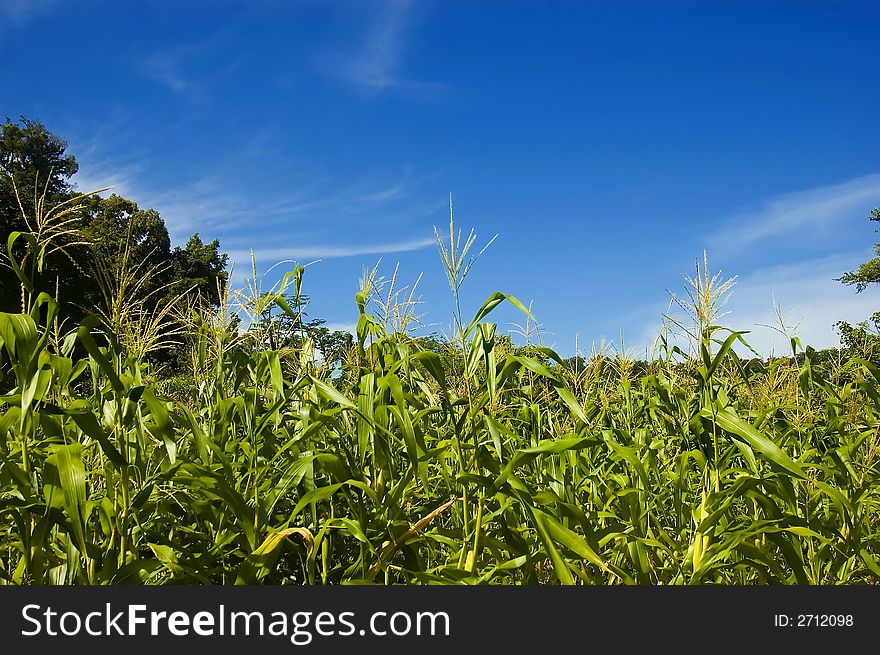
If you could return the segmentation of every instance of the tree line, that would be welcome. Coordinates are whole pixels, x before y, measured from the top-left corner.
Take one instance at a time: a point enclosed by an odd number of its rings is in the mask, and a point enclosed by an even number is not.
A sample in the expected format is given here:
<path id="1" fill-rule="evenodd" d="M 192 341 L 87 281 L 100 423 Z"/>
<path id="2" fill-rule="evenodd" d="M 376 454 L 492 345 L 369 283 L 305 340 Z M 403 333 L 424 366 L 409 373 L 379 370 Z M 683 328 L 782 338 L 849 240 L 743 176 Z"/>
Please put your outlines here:
<path id="1" fill-rule="evenodd" d="M 144 277 L 138 290 L 148 310 L 185 296 L 192 302 L 218 307 L 228 276 L 228 256 L 220 251 L 220 240 L 203 241 L 198 231 L 190 236 L 184 245 L 173 245 L 165 221 L 155 209 L 139 207 L 134 200 L 115 194 L 105 197 L 75 188 L 72 179 L 80 167 L 75 156 L 67 152 L 67 141 L 48 130 L 42 122 L 21 115 L 17 122 L 7 118 L 0 128 L 0 306 L 0 311 L 14 313 L 22 311 L 22 289 L 10 263 L 7 247 L 14 232 L 39 232 L 41 210 L 73 202 L 74 214 L 54 236 L 57 247 L 46 253 L 43 267 L 34 283 L 37 288 L 53 290 L 63 318 L 75 325 L 87 315 L 100 310 L 103 301 L 102 284 L 123 259 L 134 263 Z M 280 323 L 268 332 L 286 334 L 292 339 L 309 335 L 326 356 L 338 358 L 351 342 L 351 335 L 326 329 L 323 318 L 307 320 L 303 305 L 296 313 L 300 325 L 291 326 L 289 317 L 265 318 Z M 869 360 L 880 361 L 880 311 L 856 325 L 840 320 L 836 324 L 844 348 Z M 876 243 L 874 257 L 836 279 L 860 292 L 880 281 L 880 243 Z M 880 222 L 880 207 L 870 214 L 869 220 Z M 170 362 L 174 354 L 166 350 L 163 358 Z M 19 241 L 12 246 L 23 250 L 25 244 Z M 304 295 L 295 299 L 298 304 L 308 300 Z M 433 351 L 445 350 L 436 343 Z"/>
<path id="2" fill-rule="evenodd" d="M 40 271 L 35 271 L 34 288 L 51 291 L 59 305 L 61 320 L 71 328 L 92 313 L 107 315 L 108 285 L 112 285 L 124 266 L 136 281 L 139 307 L 148 313 L 185 298 L 188 303 L 216 308 L 220 305 L 229 278 L 227 254 L 221 252 L 219 239 L 204 241 L 197 231 L 182 245 L 173 244 L 163 217 L 154 209 L 141 207 L 133 200 L 114 193 L 106 197 L 93 193 L 94 189 L 77 189 L 72 180 L 80 167 L 75 156 L 69 153 L 66 140 L 48 130 L 42 122 L 22 115 L 17 122 L 7 118 L 0 128 L 0 310 L 5 313 L 23 312 L 23 289 L 9 258 L 10 237 L 17 232 L 39 234 L 41 230 L 54 230 Z M 308 318 L 305 310 L 306 296 L 289 299 L 297 305 L 296 318 L 302 324 L 291 326 L 289 317 L 257 317 L 262 321 L 280 324 L 269 326 L 268 332 L 283 334 L 289 341 L 311 336 L 323 357 L 339 358 L 351 339 L 349 333 L 329 330 L 321 318 Z M 181 344 L 162 348 L 151 355 L 172 370 L 180 368 Z M 68 214 L 62 220 L 40 221 L 53 208 L 63 207 Z M 12 239 L 12 256 L 21 255 L 27 246 L 23 239 Z"/>
<path id="3" fill-rule="evenodd" d="M 76 227 L 61 237 L 61 247 L 47 256 L 41 280 L 35 281 L 40 288 L 54 289 L 65 316 L 77 321 L 97 308 L 101 301 L 99 288 L 95 281 L 102 267 L 110 265 L 127 250 L 130 260 L 155 271 L 145 292 L 156 302 L 188 292 L 213 305 L 219 302 L 218 290 L 227 280 L 227 255 L 221 253 L 219 239 L 206 242 L 195 232 L 183 246 L 173 246 L 164 220 L 155 209 L 143 209 L 133 200 L 114 194 L 106 198 L 95 195 L 82 196 L 77 203 Z M 30 232 L 40 227 L 34 224 L 38 206 L 53 207 L 83 194 L 70 183 L 79 166 L 75 156 L 68 154 L 65 140 L 49 131 L 38 121 L 22 116 L 19 122 L 5 121 L 0 133 L 0 210 L 0 235 L 5 251 L 10 235 L 15 231 Z M 0 311 L 21 312 L 20 285 L 8 261 L 0 270 Z"/>

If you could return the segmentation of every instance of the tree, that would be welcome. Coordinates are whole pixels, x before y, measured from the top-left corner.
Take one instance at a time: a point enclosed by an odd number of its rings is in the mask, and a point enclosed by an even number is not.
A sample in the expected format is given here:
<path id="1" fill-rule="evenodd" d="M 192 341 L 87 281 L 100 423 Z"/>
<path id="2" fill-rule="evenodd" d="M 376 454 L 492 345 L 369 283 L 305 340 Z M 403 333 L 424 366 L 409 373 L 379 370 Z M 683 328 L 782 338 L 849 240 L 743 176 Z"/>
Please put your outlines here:
<path id="1" fill-rule="evenodd" d="M 22 210 L 29 216 L 34 216 L 35 198 L 45 193 L 45 201 L 52 205 L 71 197 L 70 177 L 78 170 L 77 160 L 66 152 L 66 141 L 48 131 L 42 123 L 22 116 L 17 124 L 8 120 L 0 128 L 0 311 L 13 312 L 20 311 L 20 289 L 18 280 L 7 261 L 7 244 L 11 232 L 28 230 Z M 54 284 L 55 279 L 71 280 L 75 266 L 59 252 L 47 262 L 46 282 Z"/>
<path id="2" fill-rule="evenodd" d="M 161 288 L 169 283 L 171 263 L 171 242 L 164 222 L 158 213 L 151 209 L 143 210 L 132 200 L 114 194 L 107 198 L 92 195 L 86 201 L 81 232 L 84 240 L 88 245 L 77 252 L 76 260 L 79 267 L 78 283 L 82 278 L 102 280 L 110 272 L 114 278 L 121 272 L 116 270 L 122 261 L 136 268 L 136 274 L 146 282 L 140 288 L 143 295 L 149 298 L 149 306 L 154 307 L 164 294 Z M 68 305 L 68 315 L 75 320 L 100 306 L 102 299 L 96 284 L 85 284 L 78 290 L 65 294 L 61 289 L 59 301 Z"/>
<path id="3" fill-rule="evenodd" d="M 837 322 L 836 326 L 840 333 L 844 346 L 862 357 L 880 363 L 880 311 L 873 314 L 870 318 L 854 326 L 844 321 Z M 855 285 L 857 294 L 863 291 L 871 284 L 880 283 L 880 243 L 874 243 L 875 257 L 861 264 L 857 270 L 848 272 L 836 279 L 841 282 L 848 285 Z M 874 208 L 868 220 L 880 222 L 880 208 Z"/>
<path id="4" fill-rule="evenodd" d="M 0 168 L 6 175 L 0 182 L 0 211 L 5 219 L 16 221 L 20 220 L 20 212 L 11 183 L 15 181 L 24 203 L 32 203 L 35 185 L 39 183 L 40 191 L 45 187 L 50 200 L 57 200 L 70 192 L 69 178 L 78 171 L 78 164 L 74 156 L 65 154 L 67 144 L 64 140 L 48 131 L 42 123 L 21 116 L 20 125 L 7 120 L 0 129 Z"/>
<path id="5" fill-rule="evenodd" d="M 113 194 L 108 198 L 90 197 L 83 232 L 90 243 L 90 253 L 96 260 L 115 259 L 128 247 L 132 261 L 142 263 L 144 267 L 169 267 L 171 258 L 171 241 L 164 221 L 156 211 L 151 209 L 143 210 L 132 200 Z"/>
<path id="6" fill-rule="evenodd" d="M 77 218 L 75 246 L 47 258 L 41 278 L 35 281 L 38 287 L 57 295 L 64 316 L 76 323 L 87 313 L 98 308 L 103 299 L 95 280 L 101 273 L 100 269 L 113 268 L 128 249 L 128 261 L 139 267 L 138 272 L 150 277 L 141 290 L 156 304 L 193 290 L 205 302 L 216 306 L 219 302 L 218 284 L 226 281 L 227 256 L 219 252 L 219 240 L 203 243 L 198 234 L 194 234 L 184 247 L 173 248 L 166 225 L 157 210 L 140 208 L 135 201 L 115 194 L 106 199 L 96 195 L 83 198 Z M 17 124 L 8 120 L 0 129 L 0 278 L 0 311 L 14 312 L 21 311 L 20 283 L 6 260 L 8 238 L 13 231 L 30 231 L 25 216 L 33 217 L 36 209 L 35 200 L 45 194 L 46 206 L 53 206 L 77 196 L 69 180 L 79 170 L 75 157 L 66 153 L 66 142 L 46 129 L 42 123 L 22 116 Z M 19 248 L 25 247 L 22 239 Z"/>
<path id="7" fill-rule="evenodd" d="M 190 237 L 185 248 L 176 247 L 171 255 L 171 284 L 168 292 L 173 295 L 179 295 L 190 290 L 194 291 L 202 301 L 214 306 L 219 305 L 221 288 L 228 280 L 227 265 L 228 255 L 219 253 L 219 241 L 215 239 L 209 243 L 203 243 L 197 232 Z"/>
<path id="8" fill-rule="evenodd" d="M 354 345 L 354 336 L 348 331 L 331 330 L 323 325 L 325 321 L 320 319 L 310 322 L 307 326 L 308 333 L 314 341 L 317 349 L 325 366 L 332 369 L 338 366 L 344 361 L 346 353 Z"/>
<path id="9" fill-rule="evenodd" d="M 862 292 L 869 284 L 880 283 L 880 243 L 874 243 L 875 257 L 866 262 L 862 263 L 857 270 L 846 273 L 836 280 L 848 285 L 855 285 L 857 292 Z M 880 222 L 880 208 L 874 208 L 868 220 Z"/>

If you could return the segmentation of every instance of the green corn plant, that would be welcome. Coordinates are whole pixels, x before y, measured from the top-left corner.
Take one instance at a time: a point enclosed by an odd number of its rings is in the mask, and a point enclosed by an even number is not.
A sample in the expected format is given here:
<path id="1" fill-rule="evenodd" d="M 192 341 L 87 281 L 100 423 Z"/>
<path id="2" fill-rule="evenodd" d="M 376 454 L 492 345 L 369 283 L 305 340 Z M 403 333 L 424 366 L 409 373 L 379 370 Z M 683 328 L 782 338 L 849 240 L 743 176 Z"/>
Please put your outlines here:
<path id="1" fill-rule="evenodd" d="M 719 326 L 718 311 L 731 286 L 708 273 L 706 257 L 692 282 L 694 312 L 689 353 L 661 333 L 653 359 L 642 367 L 621 345 L 613 354 L 600 345 L 587 362 L 571 365 L 535 338 L 518 347 L 489 318 L 495 308 L 507 301 L 525 314 L 528 335 L 538 326 L 530 309 L 506 293 L 492 293 L 467 321 L 457 293 L 475 258 L 469 256 L 474 237 L 462 241 L 450 210 L 450 238 L 439 251 L 456 301 L 452 342 L 441 354 L 409 332 L 417 324 L 415 287 L 399 287 L 397 269 L 385 287 L 377 266 L 366 273 L 355 298 L 358 314 L 356 343 L 339 376 L 315 364 L 307 338 L 291 349 L 266 317 L 286 317 L 291 325 L 302 325 L 304 268 L 296 267 L 268 289 L 259 284 L 239 295 L 225 289 L 219 309 L 196 304 L 173 312 L 135 305 L 142 318 L 126 326 L 117 273 L 104 310 L 65 336 L 57 328 L 58 304 L 33 281 L 42 237 L 30 231 L 7 244 L 26 294 L 25 312 L 0 315 L 0 579 L 3 583 L 100 584 L 875 584 L 880 577 L 878 558 L 880 372 L 870 361 L 854 359 L 830 364 L 791 335 L 792 355 L 748 367 L 734 348 L 748 348 L 746 333 Z M 168 397 L 148 361 L 150 329 L 173 318 L 190 350 L 192 384 Z"/>

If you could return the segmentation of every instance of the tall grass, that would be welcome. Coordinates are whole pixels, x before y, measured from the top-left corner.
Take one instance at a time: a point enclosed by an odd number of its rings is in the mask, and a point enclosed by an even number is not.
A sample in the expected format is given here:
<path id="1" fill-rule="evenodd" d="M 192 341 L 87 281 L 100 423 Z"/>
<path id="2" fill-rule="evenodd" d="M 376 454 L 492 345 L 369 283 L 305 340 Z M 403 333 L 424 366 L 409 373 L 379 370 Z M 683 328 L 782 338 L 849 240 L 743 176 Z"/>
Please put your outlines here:
<path id="1" fill-rule="evenodd" d="M 5 584 L 237 583 L 332 584 L 496 583 L 515 584 L 811 584 L 874 583 L 878 578 L 878 432 L 880 371 L 865 360 L 846 360 L 834 376 L 817 365 L 815 353 L 792 338 L 794 356 L 747 369 L 732 347 L 744 334 L 716 326 L 719 295 L 730 287 L 699 267 L 693 280 L 694 350 L 685 354 L 661 338 L 656 356 L 641 373 L 623 350 L 612 357 L 600 349 L 574 367 L 540 344 L 520 349 L 499 334 L 489 315 L 500 303 L 510 302 L 532 320 L 529 310 L 512 296 L 496 291 L 468 318 L 456 295 L 471 262 L 450 214 L 450 242 L 438 236 L 440 251 L 456 301 L 456 337 L 446 353 L 426 349 L 406 330 L 413 322 L 414 294 L 375 293 L 376 271 L 366 276 L 358 295 L 357 341 L 338 372 L 319 367 L 306 339 L 295 348 L 277 349 L 262 315 L 298 316 L 283 290 L 301 291 L 304 269 L 298 268 L 268 292 L 257 286 L 243 302 L 252 313 L 245 325 L 234 320 L 234 298 L 227 292 L 219 310 L 191 307 L 183 312 L 192 361 L 192 389 L 174 400 L 162 395 L 156 379 L 108 295 L 108 310 L 58 338 L 50 338 L 57 314 L 56 301 L 33 287 L 33 270 L 46 247 L 39 233 L 13 234 L 9 250 L 28 302 L 21 314 L 0 314 L 0 579 Z M 110 292 L 131 275 L 122 269 L 108 279 Z M 11 245 L 26 241 L 26 253 L 15 258 Z M 139 325 L 152 325 L 134 309 Z"/>

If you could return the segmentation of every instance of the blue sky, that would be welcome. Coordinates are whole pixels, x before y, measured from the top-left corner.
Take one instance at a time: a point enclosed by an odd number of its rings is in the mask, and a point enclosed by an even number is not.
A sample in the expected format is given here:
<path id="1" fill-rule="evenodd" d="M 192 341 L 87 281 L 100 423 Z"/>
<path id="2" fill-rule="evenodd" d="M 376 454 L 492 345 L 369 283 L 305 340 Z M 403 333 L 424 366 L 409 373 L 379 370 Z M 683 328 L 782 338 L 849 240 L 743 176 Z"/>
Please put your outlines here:
<path id="1" fill-rule="evenodd" d="M 832 279 L 870 257 L 875 235 L 866 216 L 880 203 L 880 84 L 876 35 L 880 6 L 871 2 L 403 2 L 116 2 L 45 0 L 0 0 L 0 116 L 35 118 L 66 139 L 81 165 L 76 180 L 82 190 L 106 186 L 160 212 L 178 244 L 197 230 L 204 239 L 218 238 L 242 277 L 254 249 L 261 272 L 283 258 L 309 263 L 304 287 L 312 298 L 311 313 L 336 326 L 352 326 L 356 319 L 354 295 L 362 270 L 382 259 L 381 270 L 389 278 L 399 262 L 398 284 L 411 284 L 423 273 L 417 292 L 425 331 L 447 331 L 452 307 L 433 239 L 433 225 L 446 229 L 450 191 L 459 225 L 477 230 L 478 247 L 498 233 L 462 288 L 466 315 L 497 289 L 532 304 L 546 343 L 568 356 L 602 338 L 644 355 L 670 299 L 707 248 L 711 267 L 737 279 L 726 320 L 750 335 L 758 350 L 783 347 L 770 328 L 774 295 L 806 341 L 818 347 L 837 344 L 834 320 L 863 320 L 880 306 L 877 289 L 858 294 Z M 515 310 L 493 313 L 504 333 L 523 321 Z"/>

